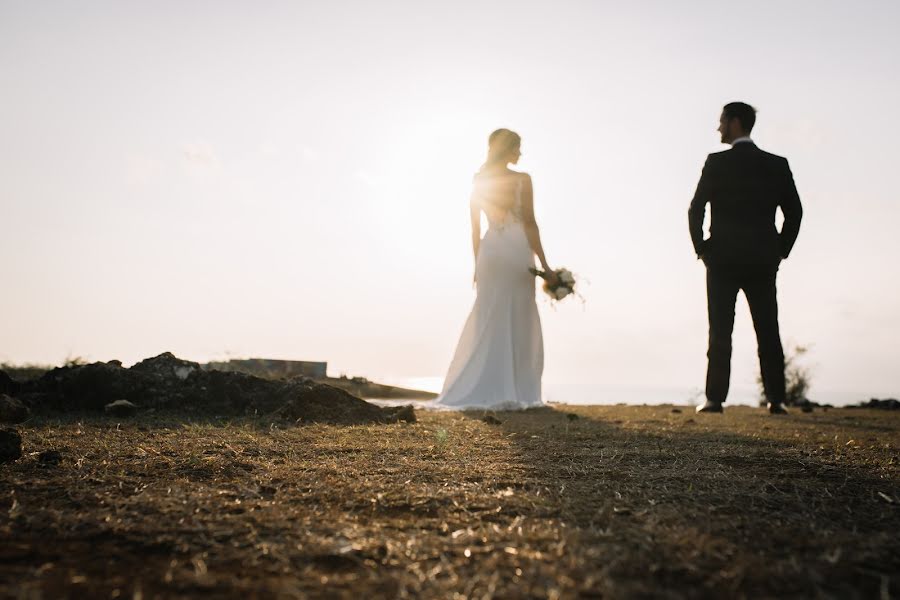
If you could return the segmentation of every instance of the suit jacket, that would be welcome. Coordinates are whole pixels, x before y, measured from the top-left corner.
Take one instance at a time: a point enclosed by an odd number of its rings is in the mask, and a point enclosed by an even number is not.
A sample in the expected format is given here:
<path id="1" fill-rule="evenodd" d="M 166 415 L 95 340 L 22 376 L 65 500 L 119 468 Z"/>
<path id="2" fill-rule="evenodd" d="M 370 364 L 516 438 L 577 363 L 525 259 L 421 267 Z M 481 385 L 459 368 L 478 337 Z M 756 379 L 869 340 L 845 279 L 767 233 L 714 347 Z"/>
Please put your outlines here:
<path id="1" fill-rule="evenodd" d="M 752 142 L 740 142 L 728 150 L 709 155 L 688 212 L 690 233 L 695 250 L 705 263 L 719 265 L 776 264 L 788 256 L 798 236 L 802 214 L 802 207 L 787 160 L 761 150 Z M 707 203 L 711 210 L 710 237 L 704 241 L 702 228 Z M 776 207 L 781 207 L 784 218 L 782 232 L 778 232 L 775 225 Z"/>

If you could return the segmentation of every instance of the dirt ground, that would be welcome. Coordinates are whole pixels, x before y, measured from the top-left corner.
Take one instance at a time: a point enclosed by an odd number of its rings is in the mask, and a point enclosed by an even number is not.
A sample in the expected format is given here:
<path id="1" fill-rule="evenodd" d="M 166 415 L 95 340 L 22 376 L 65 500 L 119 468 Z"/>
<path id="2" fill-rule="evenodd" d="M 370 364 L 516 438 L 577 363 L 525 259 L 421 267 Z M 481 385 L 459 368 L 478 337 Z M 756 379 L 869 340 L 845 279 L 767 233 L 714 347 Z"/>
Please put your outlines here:
<path id="1" fill-rule="evenodd" d="M 724 415 L 695 415 L 688 407 L 556 407 L 518 413 L 466 414 L 417 411 L 418 423 L 285 426 L 258 420 L 189 420 L 160 416 L 133 421 L 36 419 L 19 428 L 25 441 L 25 457 L 0 469 L 0 598 L 304 598 L 732 598 L 789 597 L 900 598 L 900 411 L 836 409 L 774 417 L 752 407 L 729 408 Z"/>

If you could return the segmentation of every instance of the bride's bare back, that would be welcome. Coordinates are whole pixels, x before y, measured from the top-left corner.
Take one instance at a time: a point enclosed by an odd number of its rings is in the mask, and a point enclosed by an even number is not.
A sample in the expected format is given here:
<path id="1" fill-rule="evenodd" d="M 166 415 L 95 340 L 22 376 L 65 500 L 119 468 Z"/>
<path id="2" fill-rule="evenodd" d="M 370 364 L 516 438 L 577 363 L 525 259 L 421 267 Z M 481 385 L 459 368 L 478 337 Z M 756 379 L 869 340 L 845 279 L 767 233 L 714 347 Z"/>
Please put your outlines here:
<path id="1" fill-rule="evenodd" d="M 505 222 L 510 216 L 516 221 L 521 222 L 523 217 L 522 195 L 523 181 L 528 175 L 507 169 L 497 172 L 481 172 L 476 175 L 473 184 L 472 205 L 485 213 L 489 223 L 494 225 Z"/>

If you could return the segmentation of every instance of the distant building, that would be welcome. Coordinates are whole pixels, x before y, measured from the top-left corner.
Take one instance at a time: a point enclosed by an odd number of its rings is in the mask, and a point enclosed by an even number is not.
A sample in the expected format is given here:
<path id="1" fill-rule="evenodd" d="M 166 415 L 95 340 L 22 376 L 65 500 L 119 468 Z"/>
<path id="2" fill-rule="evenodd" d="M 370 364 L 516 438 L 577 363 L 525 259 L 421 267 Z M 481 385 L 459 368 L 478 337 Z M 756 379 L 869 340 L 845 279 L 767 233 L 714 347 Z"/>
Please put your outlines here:
<path id="1" fill-rule="evenodd" d="M 227 371 L 237 371 L 257 376 L 275 379 L 286 377 L 304 376 L 316 379 L 326 379 L 327 367 L 327 362 L 321 362 L 286 360 L 254 358 L 207 363 L 206 368 Z"/>

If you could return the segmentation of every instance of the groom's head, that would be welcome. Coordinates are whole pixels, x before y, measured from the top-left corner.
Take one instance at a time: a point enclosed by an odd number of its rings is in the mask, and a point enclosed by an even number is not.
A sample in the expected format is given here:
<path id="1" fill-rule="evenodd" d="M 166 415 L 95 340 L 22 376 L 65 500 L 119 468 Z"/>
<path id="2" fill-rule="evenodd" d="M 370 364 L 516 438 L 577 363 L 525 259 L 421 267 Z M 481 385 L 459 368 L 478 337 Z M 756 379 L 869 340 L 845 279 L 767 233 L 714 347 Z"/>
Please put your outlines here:
<path id="1" fill-rule="evenodd" d="M 730 143 L 741 137 L 749 136 L 755 123 L 756 117 L 756 110 L 748 104 L 741 102 L 731 102 L 723 107 L 718 130 L 721 135 L 721 139 L 722 143 Z"/>

